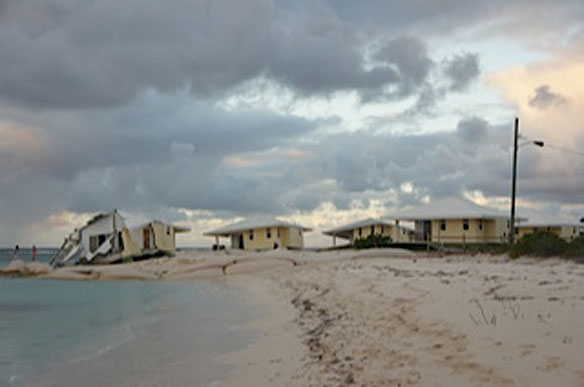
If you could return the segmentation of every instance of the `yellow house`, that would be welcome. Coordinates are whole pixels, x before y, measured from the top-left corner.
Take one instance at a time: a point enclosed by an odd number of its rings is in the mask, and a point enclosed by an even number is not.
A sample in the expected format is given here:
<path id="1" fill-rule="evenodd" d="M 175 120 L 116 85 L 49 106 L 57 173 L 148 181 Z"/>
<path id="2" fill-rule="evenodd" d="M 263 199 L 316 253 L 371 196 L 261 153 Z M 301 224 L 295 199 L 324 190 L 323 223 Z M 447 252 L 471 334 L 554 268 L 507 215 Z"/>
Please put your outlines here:
<path id="1" fill-rule="evenodd" d="M 329 230 L 323 232 L 324 235 L 330 235 L 333 239 L 333 246 L 336 246 L 337 238 L 347 239 L 352 246 L 357 239 L 364 239 L 371 235 L 380 235 L 390 237 L 393 242 L 408 242 L 412 240 L 414 231 L 402 226 L 397 226 L 393 223 L 385 220 L 368 218 L 366 219 L 351 223 Z"/>
<path id="2" fill-rule="evenodd" d="M 476 243 L 505 243 L 508 237 L 509 229 L 509 215 L 497 210 L 477 205 L 469 201 L 457 198 L 446 198 L 416 208 L 395 213 L 384 217 L 384 219 L 392 219 L 397 226 L 400 221 L 414 221 L 415 227 L 416 241 L 426 241 L 438 243 L 451 243 L 455 244 Z"/>
<path id="3" fill-rule="evenodd" d="M 232 249 L 255 250 L 261 250 L 281 248 L 300 249 L 304 247 L 303 237 L 303 233 L 311 230 L 310 228 L 291 223 L 285 222 L 275 218 L 267 217 L 257 218 L 246 219 L 218 229 L 206 232 L 202 235 L 215 237 L 215 243 L 214 248 L 219 247 L 219 237 L 230 238 Z"/>
<path id="4" fill-rule="evenodd" d="M 581 235 L 584 235 L 584 225 L 580 223 L 570 222 L 549 222 L 527 221 L 518 225 L 517 230 L 517 236 L 520 238 L 527 234 L 543 231 L 550 232 L 567 241 L 571 241 Z"/>

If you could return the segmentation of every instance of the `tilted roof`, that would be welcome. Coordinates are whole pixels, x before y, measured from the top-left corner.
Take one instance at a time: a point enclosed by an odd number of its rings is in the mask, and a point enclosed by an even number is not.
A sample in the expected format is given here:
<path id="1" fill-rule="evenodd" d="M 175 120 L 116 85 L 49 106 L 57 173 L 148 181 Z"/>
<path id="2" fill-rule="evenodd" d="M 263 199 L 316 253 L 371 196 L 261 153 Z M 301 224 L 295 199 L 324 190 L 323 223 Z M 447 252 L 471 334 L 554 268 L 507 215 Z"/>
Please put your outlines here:
<path id="1" fill-rule="evenodd" d="M 236 233 L 249 230 L 266 228 L 271 227 L 299 228 L 303 231 L 311 231 L 313 229 L 296 224 L 287 222 L 271 217 L 251 217 L 214 230 L 204 232 L 203 235 L 210 236 L 227 236 Z"/>
<path id="2" fill-rule="evenodd" d="M 451 219 L 490 219 L 509 218 L 510 214 L 491 208 L 480 206 L 467 200 L 453 197 L 435 201 L 412 209 L 391 213 L 382 217 L 385 219 L 411 220 Z"/>

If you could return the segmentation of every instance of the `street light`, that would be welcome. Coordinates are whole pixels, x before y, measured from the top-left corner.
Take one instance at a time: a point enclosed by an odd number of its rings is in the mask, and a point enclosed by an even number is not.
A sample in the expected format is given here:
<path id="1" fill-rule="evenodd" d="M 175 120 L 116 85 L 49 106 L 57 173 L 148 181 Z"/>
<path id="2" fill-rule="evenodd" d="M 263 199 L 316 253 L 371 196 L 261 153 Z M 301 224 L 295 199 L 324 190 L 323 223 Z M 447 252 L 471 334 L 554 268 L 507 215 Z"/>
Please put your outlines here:
<path id="1" fill-rule="evenodd" d="M 515 226 L 515 210 L 516 188 L 517 162 L 517 155 L 519 146 L 528 144 L 532 144 L 539 147 L 544 147 L 544 141 L 535 141 L 529 140 L 523 143 L 518 145 L 519 131 L 519 119 L 517 116 L 515 119 L 514 142 L 513 160 L 512 181 L 511 208 L 510 226 L 509 243 L 512 246 L 514 242 Z"/>

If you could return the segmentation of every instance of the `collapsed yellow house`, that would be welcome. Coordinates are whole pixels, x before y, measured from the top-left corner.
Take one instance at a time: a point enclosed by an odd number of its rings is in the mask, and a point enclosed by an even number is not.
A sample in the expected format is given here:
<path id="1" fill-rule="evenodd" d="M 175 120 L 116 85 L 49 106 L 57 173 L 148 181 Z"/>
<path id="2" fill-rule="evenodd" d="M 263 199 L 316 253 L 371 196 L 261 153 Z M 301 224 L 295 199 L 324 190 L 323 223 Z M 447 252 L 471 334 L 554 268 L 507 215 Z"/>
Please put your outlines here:
<path id="1" fill-rule="evenodd" d="M 354 245 L 355 241 L 359 239 L 365 239 L 371 235 L 379 235 L 391 238 L 392 242 L 397 243 L 408 242 L 412 241 L 415 237 L 414 231 L 406 227 L 401 226 L 397 226 L 392 222 L 380 219 L 367 218 L 366 219 L 351 223 L 332 229 L 323 232 L 324 235 L 332 236 L 333 246 L 337 246 L 337 238 L 348 240 L 350 245 Z"/>
<path id="2" fill-rule="evenodd" d="M 50 261 L 51 265 L 58 266 L 77 264 L 99 264 L 119 262 L 126 259 L 142 259 L 155 256 L 166 255 L 174 255 L 176 250 L 175 237 L 177 233 L 188 232 L 189 228 L 172 225 L 158 220 L 150 220 L 130 223 L 115 209 L 113 212 L 98 214 L 88 221 L 86 225 L 79 229 L 75 229 L 64 241 L 57 253 Z"/>
<path id="3" fill-rule="evenodd" d="M 232 249 L 253 250 L 261 250 L 281 248 L 300 249 L 304 247 L 303 233 L 311 230 L 310 228 L 269 217 L 256 218 L 246 219 L 221 228 L 206 232 L 202 235 L 215 237 L 215 249 L 220 247 L 219 238 L 229 238 Z"/>
<path id="4" fill-rule="evenodd" d="M 509 214 L 490 208 L 479 206 L 469 201 L 457 198 L 448 198 L 435 201 L 419 207 L 394 213 L 382 218 L 393 221 L 396 226 L 401 221 L 407 221 L 414 222 L 415 228 L 415 241 L 420 241 L 446 244 L 487 243 L 507 243 L 509 228 Z"/>

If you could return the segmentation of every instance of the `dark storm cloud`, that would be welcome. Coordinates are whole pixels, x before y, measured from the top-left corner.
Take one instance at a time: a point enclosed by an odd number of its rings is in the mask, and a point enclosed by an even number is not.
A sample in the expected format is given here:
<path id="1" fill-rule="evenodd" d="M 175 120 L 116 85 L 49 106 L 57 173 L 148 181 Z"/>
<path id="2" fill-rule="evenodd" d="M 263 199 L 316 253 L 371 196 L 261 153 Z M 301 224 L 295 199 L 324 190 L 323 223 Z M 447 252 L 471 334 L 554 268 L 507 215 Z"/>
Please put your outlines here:
<path id="1" fill-rule="evenodd" d="M 489 186 L 494 177 L 500 178 L 499 174 L 509 175 L 508 151 L 504 147 L 509 143 L 498 133 L 502 130 L 487 124 L 488 128 L 481 129 L 493 132 L 491 143 L 472 143 L 455 141 L 460 135 L 455 132 L 446 132 L 427 135 L 396 135 L 361 133 L 340 135 L 326 141 L 326 149 L 320 149 L 322 160 L 313 168 L 324 176 L 334 177 L 340 187 L 346 192 L 381 191 L 399 187 L 403 182 L 412 182 L 415 186 L 424 188 L 427 192 L 437 196 L 448 196 L 459 193 L 464 189 L 483 189 Z M 486 124 L 477 119 L 463 121 L 459 126 L 465 128 Z"/>
<path id="2" fill-rule="evenodd" d="M 461 91 L 467 88 L 471 82 L 478 78 L 480 73 L 478 56 L 476 54 L 464 53 L 455 56 L 444 61 L 443 65 L 444 67 L 444 72 L 450 83 L 449 89 L 453 91 Z"/>
<path id="3" fill-rule="evenodd" d="M 560 106 L 566 103 L 567 99 L 560 94 L 552 92 L 549 85 L 542 85 L 535 89 L 535 94 L 529 101 L 529 105 L 540 110 L 544 110 L 551 107 Z"/>
<path id="4" fill-rule="evenodd" d="M 378 50 L 375 55 L 375 59 L 395 69 L 400 76 L 399 89 L 399 95 L 409 95 L 426 80 L 428 75 L 434 64 L 428 55 L 426 46 L 419 40 L 411 37 L 403 37 L 392 39 L 383 44 Z"/>
<path id="5" fill-rule="evenodd" d="M 0 218 L 7 219 L 29 215 L 40 218 L 56 211 L 67 209 L 79 212 L 96 211 L 111 208 L 122 208 L 144 212 L 162 207 L 173 208 L 178 207 L 251 211 L 261 208 L 274 209 L 276 205 L 268 182 L 254 176 L 238 176 L 222 163 L 225 157 L 233 154 L 253 152 L 283 145 L 315 129 L 315 123 L 291 116 L 282 116 L 264 111 L 230 112 L 204 104 L 196 104 L 178 97 L 157 97 L 149 97 L 145 102 L 106 116 L 91 112 L 64 120 L 60 114 L 46 113 L 35 119 L 44 123 L 44 138 L 48 151 L 28 153 L 21 149 L 0 149 Z M 27 124 L 34 127 L 37 123 L 33 116 Z"/>
<path id="6" fill-rule="evenodd" d="M 432 113 L 436 103 L 452 92 L 463 92 L 480 74 L 479 58 L 475 53 L 446 54 L 446 59 L 433 57 L 432 48 L 439 39 L 450 38 L 457 29 L 471 26 L 480 29 L 482 19 L 504 31 L 535 28 L 533 23 L 514 23 L 509 14 L 538 20 L 537 26 L 560 25 L 565 32 L 581 21 L 583 11 L 578 1 L 485 2 L 473 4 L 464 0 L 430 1 L 320 1 L 150 0 L 0 0 L 0 121 L 31 129 L 30 138 L 37 136 L 40 146 L 24 149 L 0 143 L 0 234 L 5 242 L 34 222 L 65 209 L 87 212 L 119 207 L 144 213 L 177 215 L 178 207 L 236 214 L 259 212 L 282 213 L 299 209 L 312 209 L 325 199 L 344 209 L 356 198 L 364 203 L 399 187 L 403 182 L 413 182 L 418 191 L 402 200 L 416 201 L 420 194 L 447 196 L 468 189 L 479 189 L 488 195 L 507 195 L 509 173 L 509 128 L 500 129 L 477 117 L 465 118 L 448 132 L 415 136 L 366 132 L 311 136 L 321 123 L 249 108 L 221 109 L 216 104 L 257 79 L 276 83 L 297 97 L 327 97 L 339 91 L 353 92 L 363 101 L 416 101 L 407 114 Z M 555 199 L 552 188 L 537 169 L 538 157 L 522 151 L 520 185 L 532 197 Z M 560 177 L 546 172 L 562 192 L 557 199 L 572 204 L 581 198 L 581 166 L 576 165 L 572 172 Z M 531 101 L 539 108 L 549 108 L 562 97 L 543 85 Z M 269 150 L 290 146 L 302 150 L 308 157 L 270 159 Z M 257 164 L 244 162 L 258 153 L 264 156 Z M 240 157 L 242 166 L 225 160 Z M 520 7 L 524 12 L 505 12 Z"/>
<path id="7" fill-rule="evenodd" d="M 488 127 L 489 125 L 487 121 L 479 117 L 469 117 L 471 118 L 464 119 L 459 122 L 456 129 L 456 133 L 462 141 L 469 143 L 475 143 L 483 141 L 487 139 L 488 135 Z"/>
<path id="8" fill-rule="evenodd" d="M 145 90 L 154 89 L 163 93 L 172 93 L 185 88 L 200 99 L 220 97 L 242 83 L 261 77 L 276 81 L 303 95 L 324 95 L 338 91 L 357 91 L 366 101 L 383 95 L 405 97 L 414 94 L 425 81 L 434 65 L 424 44 L 417 38 L 364 33 L 340 17 L 333 9 L 316 4 L 300 10 L 265 0 L 253 0 L 244 3 L 230 0 L 206 1 L 171 0 L 166 2 L 129 0 L 122 2 L 108 0 L 88 1 L 51 0 L 40 4 L 30 0 L 5 4 L 0 25 L 0 46 L 3 54 L 0 58 L 0 99 L 17 105 L 57 109 L 67 109 L 115 107 L 128 103 Z M 472 63 L 453 61 L 447 75 L 454 79 L 453 88 L 457 90 L 471 79 Z M 383 42 L 371 55 L 375 62 L 371 67 L 366 47 L 373 38 Z"/>

